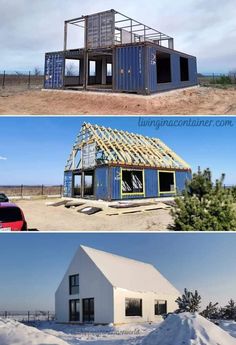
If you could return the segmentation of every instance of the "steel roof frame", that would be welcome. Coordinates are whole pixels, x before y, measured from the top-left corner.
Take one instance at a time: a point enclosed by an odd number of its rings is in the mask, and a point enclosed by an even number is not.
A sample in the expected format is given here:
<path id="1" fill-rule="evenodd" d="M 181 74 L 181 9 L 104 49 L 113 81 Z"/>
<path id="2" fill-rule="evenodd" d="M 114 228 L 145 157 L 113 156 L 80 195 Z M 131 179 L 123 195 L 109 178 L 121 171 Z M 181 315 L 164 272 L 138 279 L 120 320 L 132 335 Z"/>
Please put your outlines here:
<path id="1" fill-rule="evenodd" d="M 108 13 L 112 12 L 116 15 L 121 16 L 122 20 L 115 20 L 115 31 L 119 31 L 125 30 L 131 34 L 131 43 L 138 42 L 134 39 L 139 39 L 140 42 L 151 41 L 157 44 L 161 45 L 161 41 L 168 41 L 168 47 L 172 49 L 174 48 L 174 39 L 170 36 L 163 33 L 153 28 L 127 16 L 113 9 L 93 14 L 94 15 L 102 13 Z M 86 37 L 86 26 L 87 18 L 90 16 L 88 15 L 83 16 L 67 20 L 64 23 L 64 50 L 68 49 L 67 48 L 67 40 L 68 24 L 76 25 L 84 30 L 84 35 L 85 39 L 84 44 L 85 50 L 87 46 Z M 113 46 L 117 45 L 115 38 L 115 32 L 114 33 L 114 39 Z M 127 21 L 130 22 L 128 26 Z M 126 23 L 126 24 L 122 25 L 121 23 Z M 138 31 L 141 34 L 137 34 Z M 83 23 L 83 25 L 79 24 Z M 134 34 L 134 38 L 132 34 Z"/>

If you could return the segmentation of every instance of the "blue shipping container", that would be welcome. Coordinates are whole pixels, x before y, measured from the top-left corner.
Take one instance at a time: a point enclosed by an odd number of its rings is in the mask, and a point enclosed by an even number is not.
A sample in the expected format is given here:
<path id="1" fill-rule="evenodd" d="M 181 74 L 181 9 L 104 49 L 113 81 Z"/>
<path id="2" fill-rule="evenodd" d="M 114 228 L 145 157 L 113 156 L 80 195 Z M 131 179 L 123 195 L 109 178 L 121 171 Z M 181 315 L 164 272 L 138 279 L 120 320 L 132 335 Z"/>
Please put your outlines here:
<path id="1" fill-rule="evenodd" d="M 121 168 L 119 167 L 111 167 L 111 181 L 110 179 L 111 187 L 111 199 L 116 200 L 122 199 L 121 198 Z"/>
<path id="2" fill-rule="evenodd" d="M 197 71 L 196 58 L 164 47 L 149 45 L 133 45 L 116 47 L 115 71 L 115 91 L 134 92 L 148 94 L 154 93 L 159 91 L 163 91 L 196 85 L 197 83 Z M 168 57 L 169 53 L 170 65 L 170 81 L 166 82 L 157 82 L 157 66 L 158 62 L 157 55 L 159 53 L 163 53 Z M 181 82 L 180 61 L 181 56 L 187 59 L 188 71 L 188 80 Z"/>
<path id="3" fill-rule="evenodd" d="M 44 87 L 47 89 L 59 89 L 63 87 L 63 76 L 64 62 L 64 58 L 63 53 L 57 52 L 59 53 L 47 53 L 45 56 L 45 74 Z"/>
<path id="4" fill-rule="evenodd" d="M 96 199 L 100 199 L 107 200 L 109 199 L 108 191 L 109 187 L 109 167 L 97 167 L 95 170 L 95 191 Z"/>
<path id="5" fill-rule="evenodd" d="M 145 65 L 145 46 L 125 46 L 116 48 L 115 81 L 115 89 L 118 91 L 137 92 L 143 93 L 145 89 L 145 77 L 144 73 Z"/>
<path id="6" fill-rule="evenodd" d="M 185 188 L 185 184 L 187 180 L 191 180 L 192 176 L 192 173 L 189 171 L 176 171 L 176 183 L 177 193 L 182 193 L 182 190 L 183 192 Z"/>
<path id="7" fill-rule="evenodd" d="M 64 196 L 67 197 L 72 197 L 73 193 L 72 189 L 73 181 L 73 175 L 72 171 L 68 171 L 64 173 Z"/>

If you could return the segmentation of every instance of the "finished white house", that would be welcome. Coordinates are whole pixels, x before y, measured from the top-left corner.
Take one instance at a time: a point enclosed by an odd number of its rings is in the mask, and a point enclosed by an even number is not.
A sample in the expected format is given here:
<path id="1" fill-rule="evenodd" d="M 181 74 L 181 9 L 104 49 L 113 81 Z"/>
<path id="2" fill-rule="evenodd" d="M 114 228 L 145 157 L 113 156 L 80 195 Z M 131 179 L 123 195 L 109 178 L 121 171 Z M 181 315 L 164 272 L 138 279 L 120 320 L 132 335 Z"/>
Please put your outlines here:
<path id="1" fill-rule="evenodd" d="M 177 309 L 176 298 L 181 295 L 178 290 L 151 264 L 141 262 L 84 246 L 80 246 L 74 257 L 57 290 L 55 296 L 55 309 L 57 322 L 63 322 L 105 324 L 111 323 L 116 324 L 144 322 L 151 322 L 159 319 L 161 315 L 173 311 Z"/>

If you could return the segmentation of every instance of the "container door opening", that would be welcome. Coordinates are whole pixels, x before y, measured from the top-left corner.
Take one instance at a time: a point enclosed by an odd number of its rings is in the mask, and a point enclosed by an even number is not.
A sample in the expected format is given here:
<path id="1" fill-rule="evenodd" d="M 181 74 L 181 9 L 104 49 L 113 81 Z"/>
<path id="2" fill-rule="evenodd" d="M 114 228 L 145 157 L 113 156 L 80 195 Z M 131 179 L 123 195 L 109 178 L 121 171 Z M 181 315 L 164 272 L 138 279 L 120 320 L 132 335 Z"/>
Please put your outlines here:
<path id="1" fill-rule="evenodd" d="M 79 197 L 77 198 L 81 197 L 81 174 L 76 174 L 75 176 L 74 174 L 73 187 L 73 197 Z"/>
<path id="2" fill-rule="evenodd" d="M 83 192 L 83 196 L 85 197 L 89 197 L 94 196 L 94 171 L 86 171 L 85 173 L 84 171 L 84 175 Z"/>
<path id="3" fill-rule="evenodd" d="M 83 299 L 83 322 L 88 323 L 93 323 L 94 321 L 94 298 L 86 298 L 88 299 Z"/>
<path id="4" fill-rule="evenodd" d="M 112 63 L 106 63 L 106 84 L 108 85 L 112 85 Z"/>
<path id="5" fill-rule="evenodd" d="M 109 89 L 109 91 L 112 87 L 112 56 L 107 55 L 105 56 L 98 56 L 94 57 L 94 60 L 89 60 L 88 73 L 88 89 L 92 90 Z"/>
<path id="6" fill-rule="evenodd" d="M 158 172 L 159 174 L 159 190 L 160 194 L 171 193 L 169 194 L 175 193 L 175 173 L 173 172 Z"/>
<path id="7" fill-rule="evenodd" d="M 64 81 L 64 87 L 77 87 L 82 86 L 81 73 L 81 60 L 77 59 L 67 59 L 66 57 L 65 62 Z"/>
<path id="8" fill-rule="evenodd" d="M 158 51 L 156 56 L 157 74 L 157 83 L 169 83 L 172 81 L 171 76 L 171 55 L 167 53 L 159 52 Z"/>
<path id="9" fill-rule="evenodd" d="M 122 194 L 142 194 L 144 193 L 143 178 L 143 171 L 131 170 L 122 170 Z"/>
<path id="10" fill-rule="evenodd" d="M 180 71 L 181 81 L 189 81 L 189 71 L 188 58 L 180 57 Z"/>

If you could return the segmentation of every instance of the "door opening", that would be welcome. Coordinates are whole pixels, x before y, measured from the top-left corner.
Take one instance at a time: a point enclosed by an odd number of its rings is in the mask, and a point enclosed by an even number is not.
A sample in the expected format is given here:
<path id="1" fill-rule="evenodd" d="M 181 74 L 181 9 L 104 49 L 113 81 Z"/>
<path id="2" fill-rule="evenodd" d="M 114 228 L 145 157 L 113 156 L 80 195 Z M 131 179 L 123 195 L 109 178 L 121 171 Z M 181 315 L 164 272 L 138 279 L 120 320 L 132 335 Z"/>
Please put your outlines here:
<path id="1" fill-rule="evenodd" d="M 69 318 L 70 322 L 73 322 L 80 321 L 80 300 L 78 299 L 72 299 L 74 300 L 69 300 Z"/>
<path id="2" fill-rule="evenodd" d="M 189 73 L 188 58 L 180 57 L 180 71 L 181 81 L 189 81 Z"/>
<path id="3" fill-rule="evenodd" d="M 171 55 L 167 53 L 159 52 L 158 51 L 156 56 L 157 66 L 157 83 L 168 83 L 172 81 L 171 74 Z"/>
<path id="4" fill-rule="evenodd" d="M 94 298 L 86 298 L 88 299 L 83 299 L 83 322 L 87 323 L 91 323 L 94 322 Z"/>
<path id="5" fill-rule="evenodd" d="M 83 194 L 84 197 L 89 196 L 93 196 L 94 194 L 94 172 L 93 170 L 91 171 L 85 171 L 84 174 Z"/>
<path id="6" fill-rule="evenodd" d="M 81 197 L 81 174 L 76 174 L 75 176 L 74 174 L 73 189 L 73 197 Z"/>

